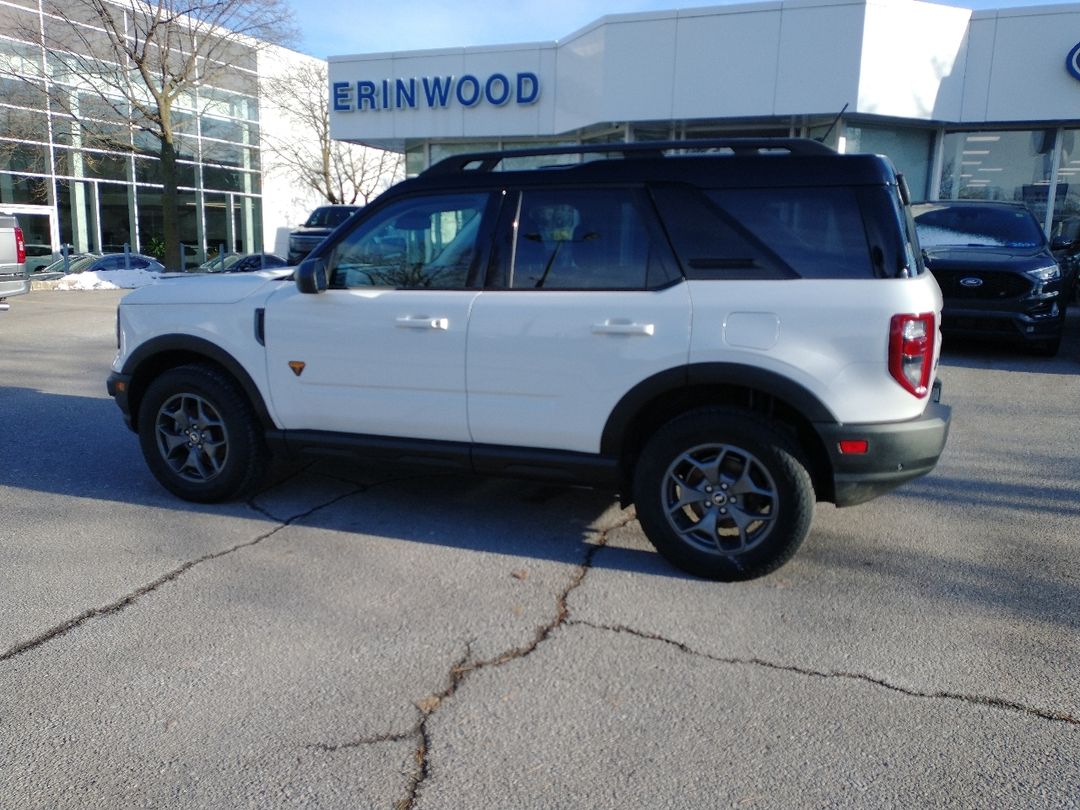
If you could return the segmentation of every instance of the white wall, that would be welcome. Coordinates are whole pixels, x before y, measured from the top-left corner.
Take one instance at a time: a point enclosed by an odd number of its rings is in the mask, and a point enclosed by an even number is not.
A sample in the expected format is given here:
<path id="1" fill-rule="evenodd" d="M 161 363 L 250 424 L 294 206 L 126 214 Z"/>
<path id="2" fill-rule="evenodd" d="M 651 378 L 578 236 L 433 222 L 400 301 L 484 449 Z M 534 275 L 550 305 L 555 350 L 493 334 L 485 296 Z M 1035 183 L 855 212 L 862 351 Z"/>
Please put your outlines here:
<path id="1" fill-rule="evenodd" d="M 927 120 L 960 120 L 968 26 L 971 10 L 910 0 L 902 5 L 890 0 L 868 0 L 863 38 L 857 110 L 863 113 Z"/>
<path id="2" fill-rule="evenodd" d="M 1080 5 L 1069 4 L 973 13 L 963 104 L 962 121 L 1080 120 L 1080 83 L 1067 72 L 1065 63 L 1068 53 L 1080 40 Z"/>
<path id="3" fill-rule="evenodd" d="M 656 120 L 836 114 L 847 103 L 849 112 L 945 123 L 1015 122 L 1080 119 L 1080 83 L 1065 72 L 1065 57 L 1080 38 L 1080 5 L 1062 5 L 977 12 L 915 0 L 786 0 L 772 2 L 605 17 L 555 43 L 330 58 L 331 82 L 383 81 L 409 77 L 508 74 L 524 69 L 538 74 L 544 87 L 539 101 L 529 107 L 451 104 L 447 109 L 387 109 L 331 113 L 331 131 L 334 138 L 366 143 L 411 138 L 556 135 L 595 124 Z"/>
<path id="4" fill-rule="evenodd" d="M 263 149 L 261 153 L 262 172 L 263 228 L 263 250 L 287 257 L 289 230 L 302 223 L 313 208 L 322 203 L 324 199 L 314 191 L 298 187 L 274 162 L 271 151 Z M 281 47 L 271 47 L 259 52 L 259 70 L 260 80 L 286 75 L 299 64 L 306 62 L 318 63 L 322 61 Z M 289 126 L 284 117 L 282 108 L 274 103 L 274 99 L 261 92 L 259 114 L 263 140 Z"/>

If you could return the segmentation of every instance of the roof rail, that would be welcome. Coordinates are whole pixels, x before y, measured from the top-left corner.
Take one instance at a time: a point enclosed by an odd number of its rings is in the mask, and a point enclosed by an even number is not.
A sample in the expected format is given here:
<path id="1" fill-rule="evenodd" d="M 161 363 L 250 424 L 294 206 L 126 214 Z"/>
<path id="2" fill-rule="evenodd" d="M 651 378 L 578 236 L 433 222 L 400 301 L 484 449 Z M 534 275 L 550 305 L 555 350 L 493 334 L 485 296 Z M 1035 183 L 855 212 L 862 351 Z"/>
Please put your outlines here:
<path id="1" fill-rule="evenodd" d="M 617 154 L 625 158 L 657 158 L 670 157 L 672 153 L 722 151 L 735 155 L 762 154 L 811 155 L 836 154 L 833 149 L 817 141 L 801 138 L 733 138 L 593 144 L 589 145 L 525 148 L 511 150 L 468 153 L 447 157 L 421 173 L 428 176 L 475 171 L 492 172 L 506 159 L 551 155 Z"/>

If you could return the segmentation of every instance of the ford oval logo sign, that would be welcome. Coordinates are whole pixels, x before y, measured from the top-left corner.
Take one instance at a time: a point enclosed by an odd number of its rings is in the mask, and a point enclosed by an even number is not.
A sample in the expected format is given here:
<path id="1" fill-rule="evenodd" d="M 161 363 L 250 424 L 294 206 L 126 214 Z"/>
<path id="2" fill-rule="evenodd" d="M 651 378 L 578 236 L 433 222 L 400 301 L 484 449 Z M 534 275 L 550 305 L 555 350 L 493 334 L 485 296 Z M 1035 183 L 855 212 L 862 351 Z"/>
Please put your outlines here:
<path id="1" fill-rule="evenodd" d="M 960 279 L 960 284 L 965 287 L 970 288 L 975 288 L 983 286 L 983 279 L 976 277 L 965 277 Z"/>
<path id="2" fill-rule="evenodd" d="M 1069 73 L 1078 80 L 1080 80 L 1080 42 L 1070 51 L 1066 60 L 1066 66 Z"/>

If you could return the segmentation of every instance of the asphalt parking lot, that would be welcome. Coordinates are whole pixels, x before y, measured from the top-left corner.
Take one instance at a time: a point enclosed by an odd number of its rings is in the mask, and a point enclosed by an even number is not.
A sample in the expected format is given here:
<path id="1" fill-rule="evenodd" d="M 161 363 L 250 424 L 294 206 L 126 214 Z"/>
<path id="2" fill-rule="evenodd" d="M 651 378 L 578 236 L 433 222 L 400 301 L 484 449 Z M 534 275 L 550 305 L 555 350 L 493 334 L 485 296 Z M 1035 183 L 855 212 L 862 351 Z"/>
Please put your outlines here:
<path id="1" fill-rule="evenodd" d="M 655 555 L 631 516 L 599 493 L 540 485 L 339 466 L 328 463 L 275 469 L 266 489 L 249 502 L 199 507 L 173 499 L 153 481 L 104 384 L 114 352 L 114 309 L 123 291 L 36 292 L 0 318 L 0 808 L 252 807 L 517 808 L 1080 807 L 1080 312 L 1073 313 L 1061 355 L 1051 361 L 980 343 L 945 349 L 942 373 L 955 420 L 945 455 L 935 473 L 870 504 L 843 510 L 820 504 L 811 536 L 791 563 L 765 579 L 730 586 L 689 579 Z"/>

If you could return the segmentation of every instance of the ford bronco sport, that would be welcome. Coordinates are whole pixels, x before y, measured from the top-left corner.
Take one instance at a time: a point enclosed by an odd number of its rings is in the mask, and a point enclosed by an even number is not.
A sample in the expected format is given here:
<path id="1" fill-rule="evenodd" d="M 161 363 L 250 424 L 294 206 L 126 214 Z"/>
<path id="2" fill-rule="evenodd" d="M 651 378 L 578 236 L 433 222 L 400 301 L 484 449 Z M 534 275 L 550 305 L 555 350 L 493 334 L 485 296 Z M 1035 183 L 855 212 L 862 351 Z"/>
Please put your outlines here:
<path id="1" fill-rule="evenodd" d="M 670 562 L 699 576 L 727 580 L 763 576 L 790 558 L 809 530 L 815 501 L 856 505 L 933 469 L 943 449 L 951 416 L 936 381 L 941 293 L 921 262 L 905 189 L 886 158 L 840 154 L 809 140 L 731 140 L 609 145 L 457 155 L 392 188 L 322 243 L 294 270 L 226 277 L 165 279 L 127 295 L 118 312 L 119 352 L 107 385 L 139 440 L 150 469 L 165 487 L 184 499 L 206 502 L 239 497 L 256 487 L 270 453 L 354 455 L 368 459 L 429 463 L 439 468 L 608 487 L 635 508 L 647 537 Z"/>

